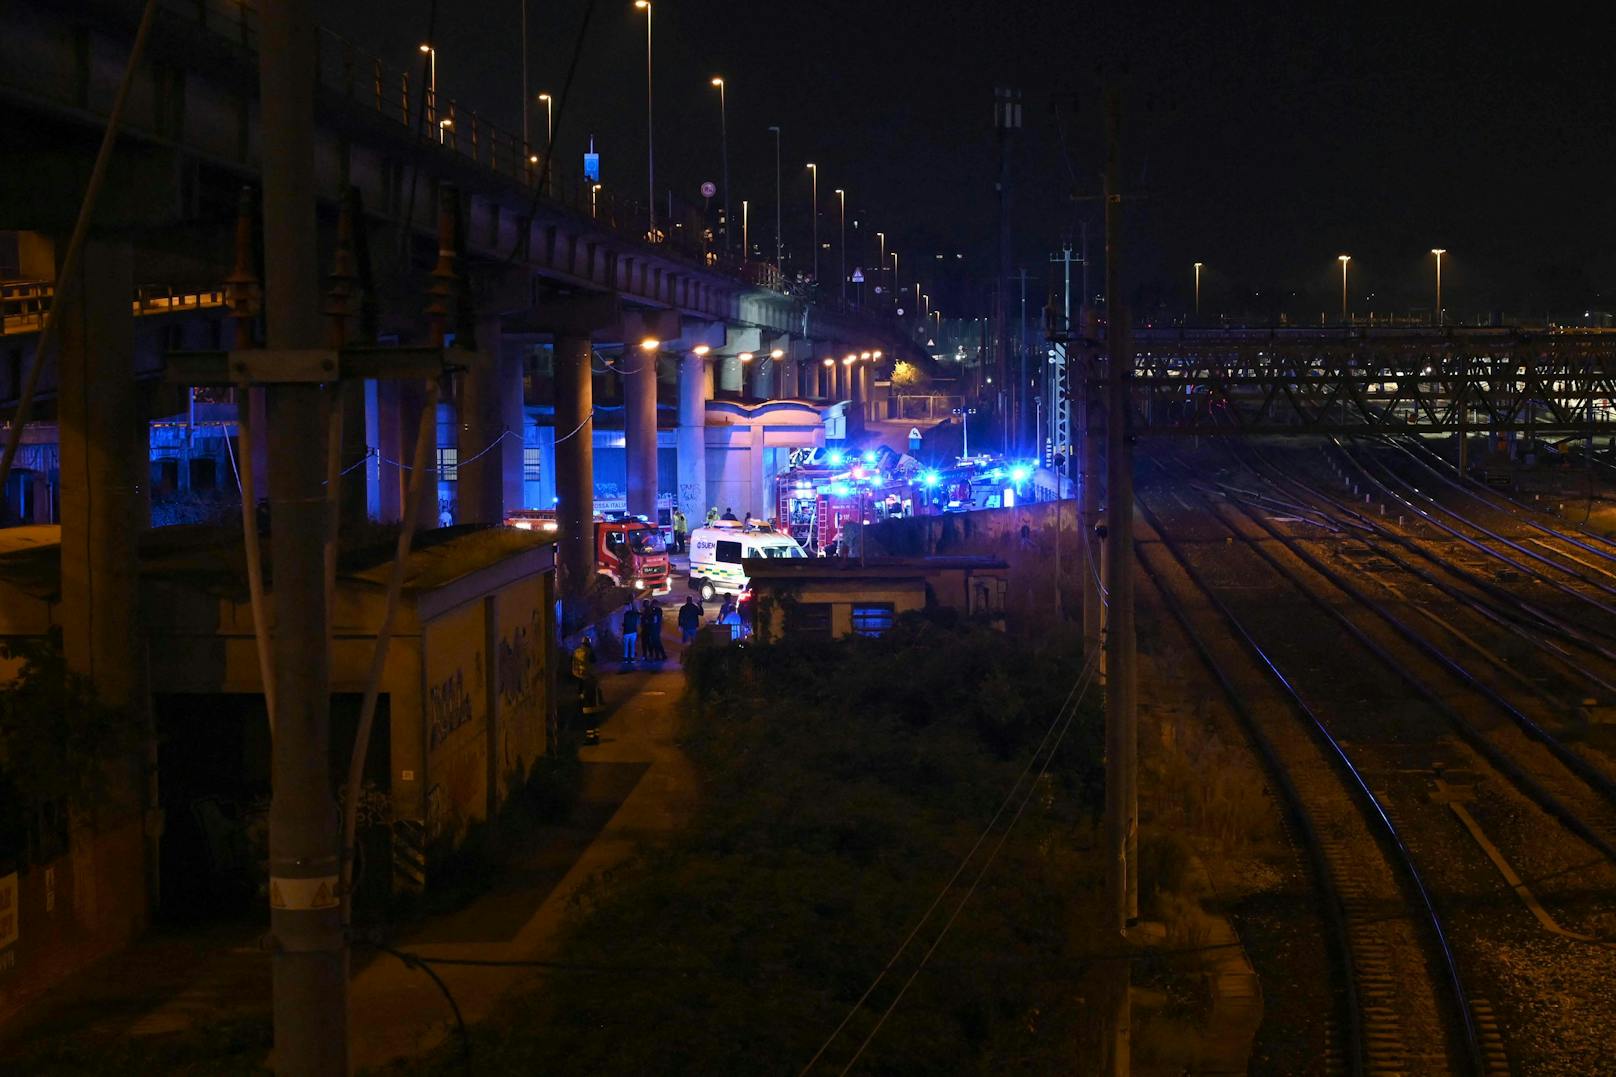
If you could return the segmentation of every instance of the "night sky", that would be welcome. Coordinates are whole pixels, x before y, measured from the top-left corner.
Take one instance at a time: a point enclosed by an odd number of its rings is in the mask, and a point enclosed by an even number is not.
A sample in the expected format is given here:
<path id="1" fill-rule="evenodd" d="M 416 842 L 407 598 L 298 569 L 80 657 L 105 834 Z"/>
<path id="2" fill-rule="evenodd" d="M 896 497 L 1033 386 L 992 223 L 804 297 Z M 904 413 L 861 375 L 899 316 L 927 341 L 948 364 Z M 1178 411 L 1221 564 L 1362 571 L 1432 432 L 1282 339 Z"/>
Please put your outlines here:
<path id="1" fill-rule="evenodd" d="M 1032 275 L 1030 302 L 1041 303 L 1050 252 L 1087 221 L 1099 290 L 1100 228 L 1096 195 L 1104 162 L 1101 86 L 1113 80 L 1125 90 L 1124 191 L 1144 196 L 1127 209 L 1127 262 L 1139 319 L 1182 313 L 1191 303 L 1192 262 L 1204 260 L 1203 309 L 1315 322 L 1340 310 L 1338 253 L 1351 253 L 1352 309 L 1406 314 L 1432 305 L 1432 247 L 1444 247 L 1444 299 L 1451 321 L 1491 313 L 1535 317 L 1614 308 L 1616 131 L 1608 26 L 1536 6 L 1471 5 L 1459 19 L 1418 3 L 1397 6 L 1115 5 L 1116 10 L 1069 3 L 734 2 L 657 0 L 654 23 L 657 184 L 695 202 L 701 180 L 720 181 L 718 95 L 709 78 L 727 78 L 733 201 L 752 200 L 752 244 L 772 253 L 774 188 L 772 124 L 781 125 L 787 271 L 809 259 L 809 160 L 820 165 L 821 240 L 836 242 L 836 186 L 848 190 L 849 266 L 872 259 L 876 228 L 899 253 L 905 279 L 917 267 L 947 316 L 984 313 L 995 251 L 993 88 L 1002 83 L 1023 90 L 1026 125 L 1012 149 L 1015 257 Z M 639 196 L 645 186 L 644 16 L 627 0 L 596 0 L 569 98 L 558 112 L 557 167 L 575 170 L 588 136 L 595 135 L 609 187 Z M 439 91 L 514 129 L 520 120 L 520 0 L 438 0 Z M 433 0 L 325 0 L 321 21 L 394 66 L 417 65 Z M 529 0 L 530 86 L 559 96 L 589 0 Z M 835 280 L 835 250 L 821 263 L 821 277 Z M 543 105 L 535 105 L 531 123 L 542 136 Z"/>

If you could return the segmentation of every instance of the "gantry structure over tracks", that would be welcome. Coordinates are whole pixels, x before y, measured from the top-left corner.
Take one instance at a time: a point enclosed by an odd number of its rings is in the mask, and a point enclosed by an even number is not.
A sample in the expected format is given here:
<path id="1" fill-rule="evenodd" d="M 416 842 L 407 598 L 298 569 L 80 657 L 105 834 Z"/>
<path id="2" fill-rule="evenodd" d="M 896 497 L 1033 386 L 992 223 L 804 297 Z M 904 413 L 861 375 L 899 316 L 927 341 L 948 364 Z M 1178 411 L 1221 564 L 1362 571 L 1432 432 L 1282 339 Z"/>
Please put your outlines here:
<path id="1" fill-rule="evenodd" d="M 1544 435 L 1616 435 L 1616 331 L 1592 329 L 1538 330 L 1450 327 L 1426 330 L 1398 329 L 1137 329 L 1132 332 L 1134 432 L 1151 436 L 1195 436 L 1337 434 L 1411 434 L 1467 431 L 1521 431 Z M 1084 340 L 1091 400 L 1102 400 L 1104 340 Z"/>

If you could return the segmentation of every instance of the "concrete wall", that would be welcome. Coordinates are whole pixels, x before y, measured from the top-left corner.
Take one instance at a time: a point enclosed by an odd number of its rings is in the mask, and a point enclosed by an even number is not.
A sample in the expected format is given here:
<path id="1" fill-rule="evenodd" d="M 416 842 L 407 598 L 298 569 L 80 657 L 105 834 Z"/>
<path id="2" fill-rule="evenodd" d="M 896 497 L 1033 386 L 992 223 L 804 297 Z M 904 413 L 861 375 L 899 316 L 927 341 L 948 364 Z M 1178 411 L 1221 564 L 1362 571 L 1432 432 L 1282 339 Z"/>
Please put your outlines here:
<path id="1" fill-rule="evenodd" d="M 92 831 L 74 827 L 66 853 L 44 863 L 22 866 L 0 864 L 0 1027 L 30 1001 L 66 977 L 132 942 L 147 925 L 144 840 L 139 816 Z"/>

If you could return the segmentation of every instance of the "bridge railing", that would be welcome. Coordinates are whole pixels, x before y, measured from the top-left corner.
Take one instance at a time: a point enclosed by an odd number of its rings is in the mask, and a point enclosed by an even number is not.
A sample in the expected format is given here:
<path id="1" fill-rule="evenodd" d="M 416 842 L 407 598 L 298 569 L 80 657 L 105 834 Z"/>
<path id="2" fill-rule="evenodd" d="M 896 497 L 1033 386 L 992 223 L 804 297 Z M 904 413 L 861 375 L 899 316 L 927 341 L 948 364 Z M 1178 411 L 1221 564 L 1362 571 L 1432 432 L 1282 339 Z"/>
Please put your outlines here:
<path id="1" fill-rule="evenodd" d="M 849 315 L 903 327 L 889 311 L 839 301 L 834 288 L 783 280 L 770 263 L 747 260 L 719 242 L 716 208 L 669 196 L 657 199 L 654 232 L 646 203 L 585 179 L 579 171 L 547 158 L 551 147 L 534 142 L 422 84 L 422 73 L 394 67 L 341 35 L 321 27 L 318 40 L 318 80 L 321 89 L 334 98 L 366 110 L 406 132 L 420 147 L 527 188 L 536 203 L 590 218 L 597 227 L 629 240 L 648 244 L 698 263 L 711 271 Z M 256 0 L 162 0 L 164 12 L 191 22 L 232 45 L 253 53 L 260 43 Z"/>

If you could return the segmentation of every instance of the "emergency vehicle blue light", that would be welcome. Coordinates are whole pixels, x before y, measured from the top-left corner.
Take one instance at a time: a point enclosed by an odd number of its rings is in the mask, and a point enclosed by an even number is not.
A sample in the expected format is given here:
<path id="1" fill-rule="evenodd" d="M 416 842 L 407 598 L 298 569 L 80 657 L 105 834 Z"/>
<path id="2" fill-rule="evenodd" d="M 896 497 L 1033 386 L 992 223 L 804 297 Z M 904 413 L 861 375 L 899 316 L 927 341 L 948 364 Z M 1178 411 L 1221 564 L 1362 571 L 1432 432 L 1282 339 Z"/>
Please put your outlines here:
<path id="1" fill-rule="evenodd" d="M 833 450 L 827 455 L 828 462 L 831 467 L 841 467 L 845 460 L 845 454 L 839 450 Z"/>
<path id="2" fill-rule="evenodd" d="M 940 477 L 936 471 L 925 471 L 922 476 L 922 481 L 925 486 L 930 487 L 936 487 L 940 482 Z"/>
<path id="3" fill-rule="evenodd" d="M 1011 469 L 1010 476 L 1013 482 L 1020 484 L 1026 482 L 1031 476 L 1031 469 L 1025 465 L 1017 465 Z"/>

